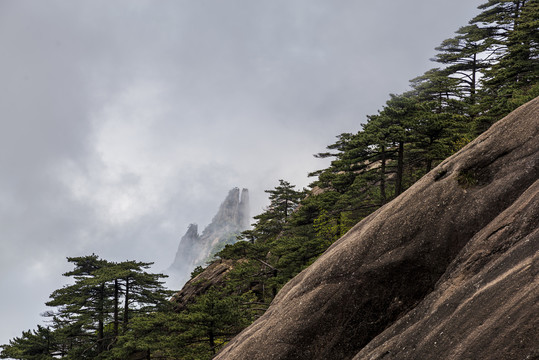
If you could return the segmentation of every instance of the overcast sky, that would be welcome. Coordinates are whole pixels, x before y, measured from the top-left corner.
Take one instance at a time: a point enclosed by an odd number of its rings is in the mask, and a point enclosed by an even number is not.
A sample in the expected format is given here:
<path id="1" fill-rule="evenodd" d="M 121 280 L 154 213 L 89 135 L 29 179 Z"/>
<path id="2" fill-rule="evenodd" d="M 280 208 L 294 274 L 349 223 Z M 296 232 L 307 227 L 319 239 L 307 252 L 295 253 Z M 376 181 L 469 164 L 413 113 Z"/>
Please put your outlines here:
<path id="1" fill-rule="evenodd" d="M 408 80 L 437 65 L 428 61 L 435 53 L 434 48 L 477 14 L 476 7 L 484 1 L 458 0 L 397 0 L 375 1 L 345 0 L 140 0 L 79 0 L 0 0 L 0 294 L 0 344 L 43 321 L 40 315 L 51 292 L 66 283 L 61 274 L 71 268 L 65 257 L 95 254 L 114 261 L 130 259 L 156 262 L 155 271 L 166 269 L 172 261 L 180 238 L 193 221 L 204 229 L 232 187 L 249 187 L 254 215 L 267 204 L 263 190 L 275 187 L 282 178 L 302 187 L 309 185 L 308 172 L 327 166 L 322 160 L 312 158 L 344 132 L 356 132 L 369 114 L 377 113 L 391 94 L 408 90 Z"/>

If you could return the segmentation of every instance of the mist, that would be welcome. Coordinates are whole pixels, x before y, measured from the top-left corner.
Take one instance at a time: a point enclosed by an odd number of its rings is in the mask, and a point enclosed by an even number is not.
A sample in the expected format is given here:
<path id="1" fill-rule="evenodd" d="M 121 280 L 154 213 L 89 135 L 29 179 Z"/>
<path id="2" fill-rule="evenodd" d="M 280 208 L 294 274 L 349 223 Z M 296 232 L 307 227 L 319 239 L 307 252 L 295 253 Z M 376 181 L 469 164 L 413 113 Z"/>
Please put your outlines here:
<path id="1" fill-rule="evenodd" d="M 250 189 L 251 215 L 256 215 L 268 204 L 264 190 L 274 188 L 282 178 L 301 188 L 313 181 L 306 174 L 328 165 L 311 155 L 323 151 L 340 133 L 357 131 L 367 115 L 377 113 L 390 94 L 407 91 L 408 81 L 434 66 L 428 59 L 434 55 L 434 48 L 473 17 L 480 2 L 465 0 L 426 0 L 377 2 L 302 0 L 253 1 L 249 0 L 212 1 L 78 0 L 1 0 L 0 5 L 0 143 L 0 265 L 1 315 L 0 344 L 39 324 L 50 293 L 68 281 L 61 274 L 71 269 L 65 257 L 94 254 L 111 261 L 136 260 L 155 263 L 153 270 L 162 271 L 172 263 L 179 241 L 191 223 L 209 224 L 224 196 L 236 185 Z"/>

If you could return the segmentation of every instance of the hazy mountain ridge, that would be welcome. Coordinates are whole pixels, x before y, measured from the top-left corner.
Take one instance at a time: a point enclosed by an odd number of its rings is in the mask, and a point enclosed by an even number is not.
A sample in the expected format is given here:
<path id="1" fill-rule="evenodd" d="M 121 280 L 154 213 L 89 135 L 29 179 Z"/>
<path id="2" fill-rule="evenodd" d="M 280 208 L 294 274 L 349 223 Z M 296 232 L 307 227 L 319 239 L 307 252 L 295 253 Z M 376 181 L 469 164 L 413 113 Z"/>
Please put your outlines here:
<path id="1" fill-rule="evenodd" d="M 232 188 L 218 210 L 211 223 L 199 234 L 197 224 L 190 224 L 187 231 L 180 241 L 175 258 L 168 270 L 176 281 L 177 284 L 183 284 L 188 280 L 191 272 L 195 267 L 205 265 L 206 261 L 211 260 L 214 254 L 220 250 L 227 244 L 231 244 L 235 242 L 238 235 L 244 230 L 248 228 L 250 219 L 249 210 L 249 194 L 248 189 L 242 189 L 240 194 L 240 188 Z"/>

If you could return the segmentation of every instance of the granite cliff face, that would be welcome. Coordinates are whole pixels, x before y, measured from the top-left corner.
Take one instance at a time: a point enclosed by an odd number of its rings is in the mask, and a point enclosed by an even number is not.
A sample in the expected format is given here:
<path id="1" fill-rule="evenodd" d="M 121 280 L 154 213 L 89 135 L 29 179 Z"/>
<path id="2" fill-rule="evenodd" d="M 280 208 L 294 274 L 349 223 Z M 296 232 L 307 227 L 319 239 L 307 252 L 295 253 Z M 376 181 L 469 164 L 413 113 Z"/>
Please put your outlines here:
<path id="1" fill-rule="evenodd" d="M 247 189 L 242 189 L 241 194 L 239 188 L 233 188 L 229 193 L 209 225 L 203 230 L 202 234 L 198 234 L 198 226 L 194 224 L 189 225 L 187 232 L 181 239 L 176 254 L 174 261 L 168 271 L 173 276 L 176 283 L 182 285 L 188 280 L 191 272 L 196 266 L 205 265 L 206 260 L 210 258 L 227 244 L 235 242 L 237 235 L 248 228 L 250 219 L 249 210 L 249 194 Z"/>
<path id="2" fill-rule="evenodd" d="M 399 197 L 360 222 L 325 252 L 316 262 L 293 279 L 281 290 L 266 313 L 231 341 L 215 358 L 220 360 L 334 359 L 538 359 L 539 314 L 539 97 L 512 113 L 453 156 L 447 159 Z"/>

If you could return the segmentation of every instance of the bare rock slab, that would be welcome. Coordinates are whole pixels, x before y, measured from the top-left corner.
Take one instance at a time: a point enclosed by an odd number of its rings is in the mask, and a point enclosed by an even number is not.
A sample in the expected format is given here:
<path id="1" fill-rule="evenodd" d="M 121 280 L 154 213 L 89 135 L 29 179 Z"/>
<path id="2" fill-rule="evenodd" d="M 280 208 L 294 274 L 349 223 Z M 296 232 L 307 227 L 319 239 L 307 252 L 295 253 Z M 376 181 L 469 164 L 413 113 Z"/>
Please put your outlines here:
<path id="1" fill-rule="evenodd" d="M 249 359 L 426 359 L 433 358 L 456 359 L 524 359 L 537 357 L 538 323 L 538 279 L 537 252 L 539 245 L 538 228 L 539 128 L 539 97 L 513 112 L 460 151 L 442 163 L 400 196 L 359 223 L 325 252 L 316 262 L 289 282 L 279 293 L 266 313 L 229 343 L 215 358 L 220 360 Z"/>

